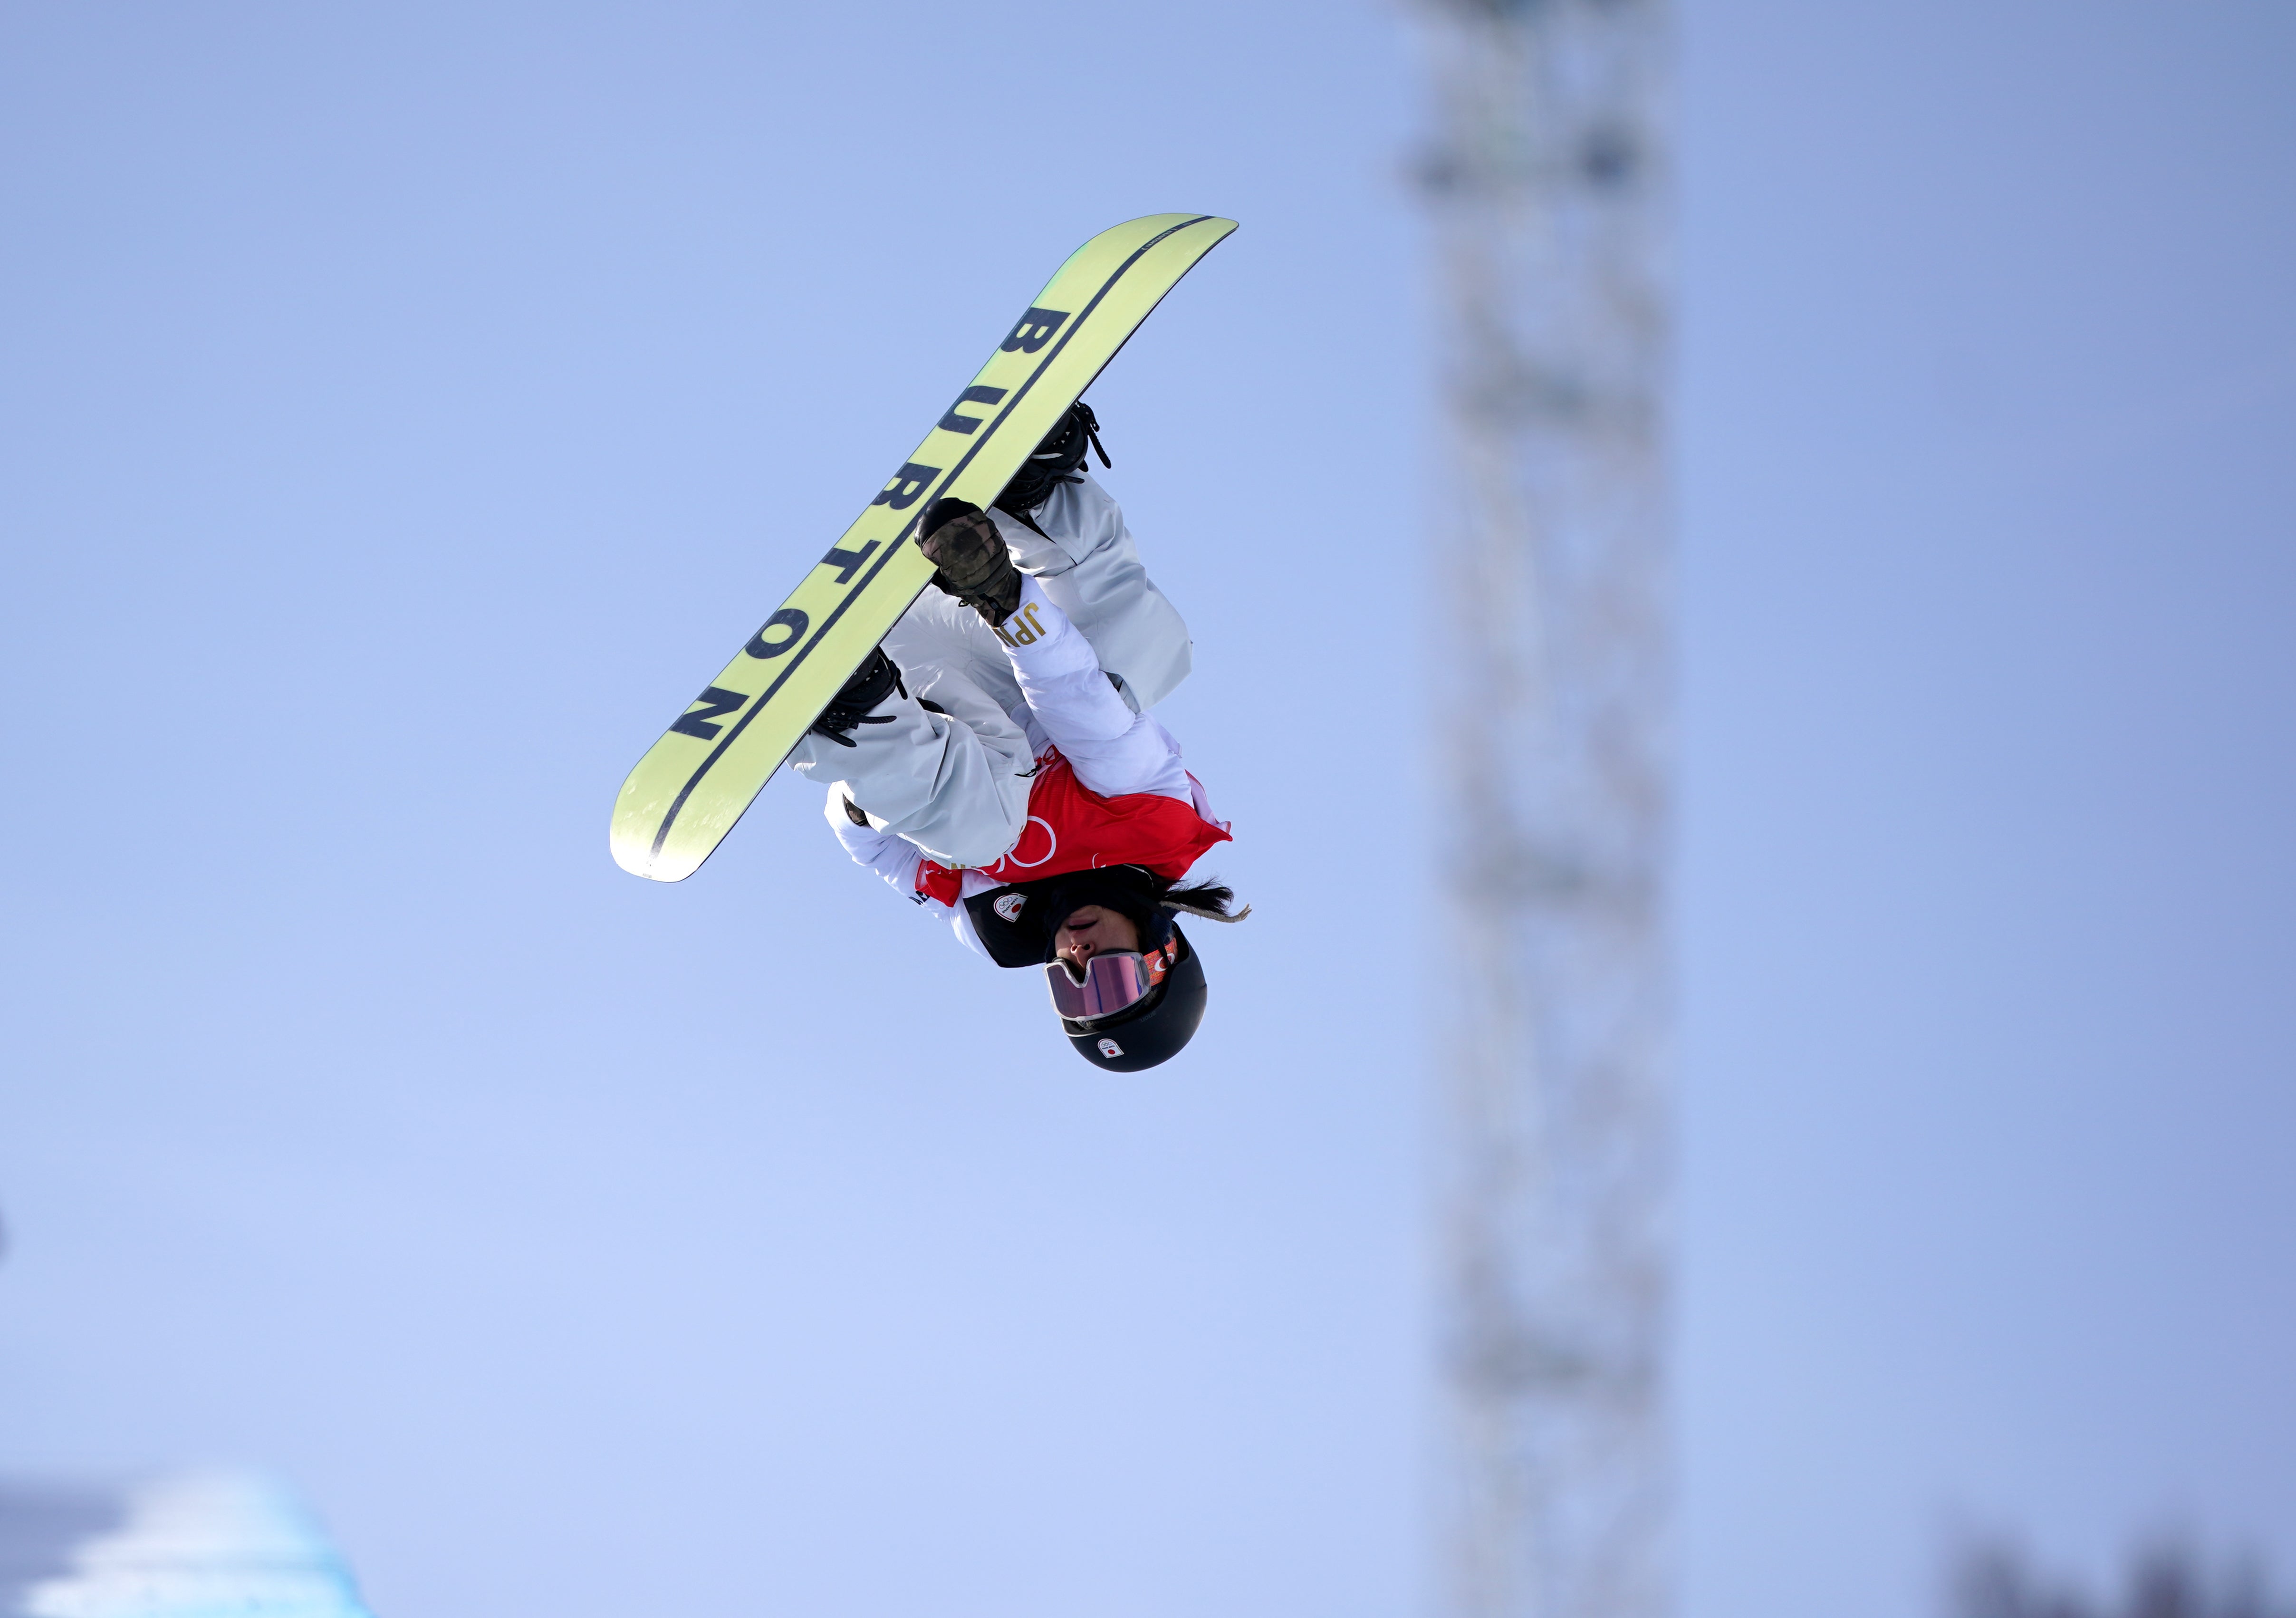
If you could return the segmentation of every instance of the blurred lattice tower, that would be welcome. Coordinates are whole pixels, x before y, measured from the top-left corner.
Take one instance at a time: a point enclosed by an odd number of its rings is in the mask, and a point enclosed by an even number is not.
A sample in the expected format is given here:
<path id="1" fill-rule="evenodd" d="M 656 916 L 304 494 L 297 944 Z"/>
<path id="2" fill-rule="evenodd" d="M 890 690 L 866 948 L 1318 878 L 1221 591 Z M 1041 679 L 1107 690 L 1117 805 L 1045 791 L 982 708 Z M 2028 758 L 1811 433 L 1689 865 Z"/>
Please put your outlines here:
<path id="1" fill-rule="evenodd" d="M 1416 175 L 1433 226 L 1439 342 L 1436 806 L 1448 910 L 1438 943 L 1445 1113 L 1439 1147 L 1444 1285 L 1441 1609 L 1447 1618 L 1653 1618 L 1669 1609 L 1666 1347 L 1669 1255 L 1668 954 L 1664 934 L 1670 650 L 1666 427 L 1669 14 L 1656 0 L 1415 0 L 1433 123 Z"/>

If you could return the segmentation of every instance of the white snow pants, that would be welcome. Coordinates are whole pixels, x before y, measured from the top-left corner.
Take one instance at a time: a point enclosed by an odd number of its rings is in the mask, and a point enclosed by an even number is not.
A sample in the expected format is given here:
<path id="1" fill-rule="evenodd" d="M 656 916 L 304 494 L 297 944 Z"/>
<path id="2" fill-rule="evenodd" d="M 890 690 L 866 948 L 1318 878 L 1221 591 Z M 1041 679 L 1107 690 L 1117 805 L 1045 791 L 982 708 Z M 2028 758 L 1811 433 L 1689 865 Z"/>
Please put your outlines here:
<path id="1" fill-rule="evenodd" d="M 849 800 L 866 815 L 873 828 L 901 837 L 945 866 L 991 865 L 1015 845 L 1024 826 L 1035 757 L 1044 744 L 1005 648 L 979 614 L 930 586 L 882 644 L 901 671 L 907 695 L 890 697 L 873 711 L 890 723 L 864 723 L 847 735 L 852 748 L 809 733 L 790 760 L 799 774 L 828 785 L 832 815 Z M 1117 503 L 1087 473 L 1081 483 L 1062 484 L 1032 517 L 1041 534 L 999 509 L 990 513 L 1015 563 L 1081 632 L 1132 711 L 1141 714 L 1178 686 L 1192 666 L 1188 631 L 1177 610 L 1148 578 Z"/>

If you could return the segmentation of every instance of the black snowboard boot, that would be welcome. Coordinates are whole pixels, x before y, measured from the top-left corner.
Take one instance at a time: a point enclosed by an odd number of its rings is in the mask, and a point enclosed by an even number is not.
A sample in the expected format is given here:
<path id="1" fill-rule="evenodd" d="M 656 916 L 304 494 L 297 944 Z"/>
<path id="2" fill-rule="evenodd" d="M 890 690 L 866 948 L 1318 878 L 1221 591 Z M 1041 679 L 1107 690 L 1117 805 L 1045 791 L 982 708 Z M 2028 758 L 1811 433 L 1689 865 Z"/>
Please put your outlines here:
<path id="1" fill-rule="evenodd" d="M 974 609 L 994 629 L 1018 608 L 1022 579 L 991 519 L 971 503 L 946 497 L 935 501 L 921 522 L 921 551 L 937 568 L 933 582 L 940 589 Z"/>
<path id="2" fill-rule="evenodd" d="M 810 731 L 849 749 L 857 745 L 848 734 L 862 724 L 892 723 L 895 716 L 871 717 L 871 711 L 896 690 L 907 696 L 898 669 L 881 648 L 876 648 L 842 687 L 809 727 Z"/>

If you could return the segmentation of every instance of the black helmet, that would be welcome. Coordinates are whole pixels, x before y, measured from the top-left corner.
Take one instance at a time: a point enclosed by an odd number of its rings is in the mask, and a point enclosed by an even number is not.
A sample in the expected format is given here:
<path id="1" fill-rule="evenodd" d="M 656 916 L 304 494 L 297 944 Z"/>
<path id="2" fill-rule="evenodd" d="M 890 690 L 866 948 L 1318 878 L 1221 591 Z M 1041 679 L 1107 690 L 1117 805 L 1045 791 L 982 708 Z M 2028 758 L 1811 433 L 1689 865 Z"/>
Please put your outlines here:
<path id="1" fill-rule="evenodd" d="M 1200 961 L 1182 932 L 1175 926 L 1171 931 L 1173 961 L 1165 970 L 1161 982 L 1136 1003 L 1111 1016 L 1089 1020 L 1060 1019 L 1071 1044 L 1086 1060 L 1104 1070 L 1120 1072 L 1137 1072 L 1160 1064 L 1186 1047 L 1203 1018 L 1208 998 L 1208 986 Z"/>
<path id="2" fill-rule="evenodd" d="M 1042 505 L 1059 484 L 1081 480 L 1076 472 L 1085 460 L 1087 444 L 1097 453 L 1103 468 L 1113 465 L 1096 437 L 1097 422 L 1090 407 L 1080 400 L 1070 407 L 1000 493 L 994 504 L 1015 515 L 1025 516 Z"/>
<path id="3" fill-rule="evenodd" d="M 1167 957 L 1150 964 L 1160 971 L 1160 980 L 1142 998 L 1106 1016 L 1084 1019 L 1060 1018 L 1063 1031 L 1085 1060 L 1111 1072 L 1137 1072 L 1168 1061 L 1187 1044 L 1202 1019 L 1209 993 L 1201 964 L 1175 924 L 1165 893 L 1171 887 L 1144 867 L 1128 866 L 1090 869 L 1007 886 L 967 898 L 963 902 L 986 953 L 1000 966 L 1054 969 L 1059 921 L 1087 903 L 1113 909 L 1131 918 L 1139 930 L 1143 954 Z"/>

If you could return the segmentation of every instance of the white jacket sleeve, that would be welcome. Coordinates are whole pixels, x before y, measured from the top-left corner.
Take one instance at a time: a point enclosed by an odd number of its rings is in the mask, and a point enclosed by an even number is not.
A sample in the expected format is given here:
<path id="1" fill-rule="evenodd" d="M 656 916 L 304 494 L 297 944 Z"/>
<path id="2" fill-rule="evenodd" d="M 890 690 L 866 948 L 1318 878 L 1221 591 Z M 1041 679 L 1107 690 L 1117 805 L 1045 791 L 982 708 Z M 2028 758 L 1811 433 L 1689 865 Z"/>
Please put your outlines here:
<path id="1" fill-rule="evenodd" d="M 1024 577 L 1020 606 L 998 628 L 1036 729 L 1067 758 L 1082 784 L 1104 796 L 1149 793 L 1189 801 L 1192 790 L 1185 769 L 1162 727 L 1145 714 L 1136 714 L 1110 682 L 1088 642 L 1032 577 Z"/>
<path id="2" fill-rule="evenodd" d="M 1037 578 L 1048 595 L 1094 646 L 1103 669 L 1120 678 L 1128 706 L 1143 712 L 1166 698 L 1188 676 L 1193 658 L 1186 626 L 1177 609 L 1149 578 L 1119 506 L 1084 467 L 1071 481 L 1061 481 L 1030 518 L 1021 519 L 994 507 L 989 513 L 1021 570 Z"/>
<path id="3" fill-rule="evenodd" d="M 855 822 L 845 813 L 843 795 L 832 791 L 827 797 L 824 814 L 838 841 L 856 863 L 877 872 L 895 891 L 937 916 L 948 916 L 958 942 L 987 965 L 995 965 L 981 944 L 964 904 L 947 905 L 916 891 L 915 879 L 922 854 L 903 838 Z M 964 872 L 964 895 L 988 891 L 996 885 L 975 870 Z"/>
<path id="4" fill-rule="evenodd" d="M 916 891 L 915 880 L 922 855 L 915 845 L 900 837 L 864 824 L 857 824 L 845 813 L 845 800 L 840 793 L 833 790 L 826 795 L 824 815 L 838 841 L 856 863 L 877 872 L 900 896 L 920 903 L 931 903 Z"/>

